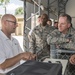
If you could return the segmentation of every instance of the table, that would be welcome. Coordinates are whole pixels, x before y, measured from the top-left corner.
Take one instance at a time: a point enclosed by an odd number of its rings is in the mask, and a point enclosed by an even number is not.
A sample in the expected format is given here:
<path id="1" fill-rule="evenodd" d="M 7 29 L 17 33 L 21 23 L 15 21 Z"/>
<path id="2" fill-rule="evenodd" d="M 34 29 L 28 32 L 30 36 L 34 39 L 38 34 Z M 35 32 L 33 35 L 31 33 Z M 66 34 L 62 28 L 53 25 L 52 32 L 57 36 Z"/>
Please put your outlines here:
<path id="1" fill-rule="evenodd" d="M 62 65 L 62 75 L 64 75 L 65 70 L 68 62 L 68 60 L 60 59 L 53 59 L 47 58 L 42 62 L 48 62 L 57 63 L 61 63 Z"/>

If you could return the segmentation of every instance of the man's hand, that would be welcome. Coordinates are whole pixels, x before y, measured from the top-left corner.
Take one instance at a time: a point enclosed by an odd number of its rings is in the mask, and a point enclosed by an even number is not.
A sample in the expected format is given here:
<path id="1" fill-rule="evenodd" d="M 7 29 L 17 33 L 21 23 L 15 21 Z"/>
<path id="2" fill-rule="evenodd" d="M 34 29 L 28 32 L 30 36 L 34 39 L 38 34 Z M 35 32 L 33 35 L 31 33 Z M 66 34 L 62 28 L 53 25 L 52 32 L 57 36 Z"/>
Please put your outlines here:
<path id="1" fill-rule="evenodd" d="M 75 54 L 71 56 L 69 60 L 71 64 L 75 65 Z"/>
<path id="2" fill-rule="evenodd" d="M 37 55 L 30 53 L 32 52 L 25 52 L 20 54 L 22 59 L 25 60 L 34 60 L 36 56 Z"/>

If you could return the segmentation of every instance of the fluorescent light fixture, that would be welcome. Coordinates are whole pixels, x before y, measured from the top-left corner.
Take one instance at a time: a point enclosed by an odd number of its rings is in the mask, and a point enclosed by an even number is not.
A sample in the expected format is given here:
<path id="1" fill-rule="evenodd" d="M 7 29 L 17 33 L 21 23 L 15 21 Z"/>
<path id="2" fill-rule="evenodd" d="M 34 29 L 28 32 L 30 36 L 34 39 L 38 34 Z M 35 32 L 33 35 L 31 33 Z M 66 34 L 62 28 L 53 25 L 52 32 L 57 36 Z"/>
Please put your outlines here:
<path id="1" fill-rule="evenodd" d="M 39 7 L 43 10 L 44 10 L 44 6 L 42 5 Z"/>

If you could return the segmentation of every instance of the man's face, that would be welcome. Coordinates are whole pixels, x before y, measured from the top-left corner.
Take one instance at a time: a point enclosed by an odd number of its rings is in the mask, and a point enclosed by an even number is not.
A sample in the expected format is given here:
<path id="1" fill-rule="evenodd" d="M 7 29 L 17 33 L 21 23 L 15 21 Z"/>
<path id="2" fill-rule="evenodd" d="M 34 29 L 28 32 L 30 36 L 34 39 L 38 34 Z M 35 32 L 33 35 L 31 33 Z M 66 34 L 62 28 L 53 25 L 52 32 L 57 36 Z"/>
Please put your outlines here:
<path id="1" fill-rule="evenodd" d="M 53 24 L 55 25 L 54 26 L 57 28 L 58 28 L 58 22 Z"/>
<path id="2" fill-rule="evenodd" d="M 18 26 L 16 22 L 16 19 L 14 17 L 10 17 L 12 18 L 6 20 L 7 27 L 6 25 L 6 27 L 8 32 L 10 33 L 14 33 L 16 29 L 17 25 Z"/>
<path id="3" fill-rule="evenodd" d="M 58 30 L 63 33 L 65 33 L 68 29 L 70 27 L 70 23 L 68 23 L 67 18 L 68 17 L 60 17 L 59 19 L 58 26 Z"/>
<path id="4" fill-rule="evenodd" d="M 47 21 L 47 24 L 51 26 L 52 24 L 52 22 L 51 21 Z"/>
<path id="5" fill-rule="evenodd" d="M 44 27 L 47 23 L 47 19 L 48 20 L 47 16 L 43 15 L 41 15 L 41 23 Z"/>
<path id="6" fill-rule="evenodd" d="M 40 16 L 37 20 L 38 26 L 41 22 L 41 18 Z"/>

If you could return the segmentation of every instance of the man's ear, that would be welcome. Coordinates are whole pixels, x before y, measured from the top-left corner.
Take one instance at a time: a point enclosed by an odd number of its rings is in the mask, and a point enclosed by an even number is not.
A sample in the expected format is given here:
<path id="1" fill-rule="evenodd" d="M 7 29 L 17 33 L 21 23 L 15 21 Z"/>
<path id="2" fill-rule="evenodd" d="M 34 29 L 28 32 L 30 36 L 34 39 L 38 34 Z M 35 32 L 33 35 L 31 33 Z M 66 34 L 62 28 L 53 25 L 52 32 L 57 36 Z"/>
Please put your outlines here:
<path id="1" fill-rule="evenodd" d="M 71 23 L 69 23 L 68 26 L 69 29 L 71 27 Z"/>

